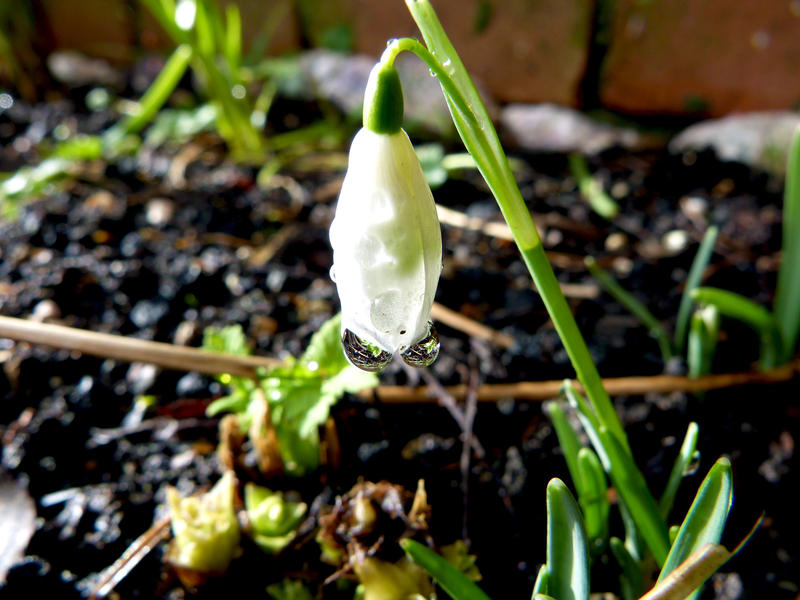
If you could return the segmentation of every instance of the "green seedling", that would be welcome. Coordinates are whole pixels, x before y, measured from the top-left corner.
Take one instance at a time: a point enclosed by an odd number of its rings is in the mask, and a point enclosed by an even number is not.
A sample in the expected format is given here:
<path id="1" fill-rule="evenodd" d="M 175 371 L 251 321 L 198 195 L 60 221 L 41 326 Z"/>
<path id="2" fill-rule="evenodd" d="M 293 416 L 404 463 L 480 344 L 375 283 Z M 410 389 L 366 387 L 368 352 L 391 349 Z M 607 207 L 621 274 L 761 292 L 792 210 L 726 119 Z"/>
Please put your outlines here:
<path id="1" fill-rule="evenodd" d="M 600 181 L 592 175 L 589 171 L 586 159 L 583 155 L 577 153 L 573 153 L 568 156 L 568 161 L 571 172 L 576 181 L 581 195 L 595 212 L 602 217 L 608 220 L 612 219 L 619 213 L 619 205 L 605 192 Z"/>
<path id="2" fill-rule="evenodd" d="M 713 360 L 719 335 L 719 325 L 720 321 L 718 309 L 713 304 L 697 308 L 692 315 L 687 344 L 687 362 L 689 369 L 689 376 L 695 378 L 711 373 Z"/>
<path id="3" fill-rule="evenodd" d="M 736 293 L 712 288 L 699 288 L 692 291 L 692 299 L 701 305 L 714 307 L 721 315 L 742 321 L 758 333 L 760 340 L 759 369 L 766 370 L 785 364 L 792 359 L 800 332 L 800 239 L 797 234 L 800 229 L 800 127 L 794 133 L 787 160 L 783 212 L 782 245 L 782 257 L 772 311 Z"/>
<path id="4" fill-rule="evenodd" d="M 759 335 L 760 343 L 760 351 L 759 368 L 765 370 L 773 368 L 779 365 L 784 354 L 782 350 L 782 340 L 778 323 L 774 315 L 764 307 L 736 293 L 711 287 L 701 287 L 693 290 L 692 295 L 693 300 L 703 306 L 713 306 L 721 315 L 741 321 L 748 325 Z"/>
<path id="5" fill-rule="evenodd" d="M 224 572 L 239 550 L 240 530 L 234 509 L 235 479 L 231 472 L 227 472 L 209 491 L 202 495 L 182 498 L 176 488 L 168 488 L 167 495 L 173 539 L 168 550 L 167 559 L 173 565 L 180 568 L 208 575 L 218 575 Z"/>
<path id="6" fill-rule="evenodd" d="M 302 502 L 295 502 L 287 500 L 283 494 L 248 482 L 245 486 L 245 493 L 244 502 L 249 521 L 252 527 L 252 538 L 266 553 L 275 554 L 284 549 L 294 538 L 298 527 L 307 511 L 307 505 Z"/>
<path id="7" fill-rule="evenodd" d="M 366 373 L 350 365 L 342 352 L 340 340 L 340 315 L 325 322 L 312 338 L 304 354 L 298 359 L 287 359 L 283 365 L 261 373 L 257 380 L 222 375 L 219 380 L 229 386 L 230 394 L 213 402 L 208 408 L 208 415 L 230 412 L 239 414 L 241 427 L 247 431 L 257 408 L 256 389 L 263 390 L 269 404 L 271 422 L 277 433 L 281 457 L 286 471 L 293 475 L 301 475 L 318 468 L 320 460 L 319 428 L 328 419 L 330 408 L 345 392 L 354 392 L 376 386 L 379 381 L 374 373 Z M 238 355 L 251 354 L 241 327 L 229 327 L 220 330 L 210 329 L 205 332 L 203 348 Z"/>

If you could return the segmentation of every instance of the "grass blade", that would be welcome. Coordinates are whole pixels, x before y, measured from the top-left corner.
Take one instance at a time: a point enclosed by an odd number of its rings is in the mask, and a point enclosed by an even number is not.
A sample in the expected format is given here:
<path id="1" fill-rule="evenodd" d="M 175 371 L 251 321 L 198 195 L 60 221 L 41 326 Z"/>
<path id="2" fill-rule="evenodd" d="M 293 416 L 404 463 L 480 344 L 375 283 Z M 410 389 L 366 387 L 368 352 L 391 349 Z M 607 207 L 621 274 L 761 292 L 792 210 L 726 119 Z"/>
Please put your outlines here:
<path id="1" fill-rule="evenodd" d="M 696 448 L 698 438 L 699 430 L 697 423 L 691 422 L 688 427 L 686 435 L 672 469 L 669 478 L 659 502 L 659 507 L 662 518 L 666 521 L 672 508 L 675 496 L 682 480 L 689 469 L 691 463 L 695 461 L 697 457 Z"/>
<path id="2" fill-rule="evenodd" d="M 628 551 L 623 541 L 616 537 L 612 537 L 609 542 L 609 546 L 621 570 L 620 585 L 623 600 L 634 600 L 640 597 L 645 588 L 644 583 L 644 576 L 638 563 Z"/>
<path id="3" fill-rule="evenodd" d="M 540 567 L 534 585 L 532 593 L 532 600 L 540 596 L 546 595 L 547 591 L 548 579 L 549 576 L 546 563 Z"/>
<path id="4" fill-rule="evenodd" d="M 694 258 L 687 277 L 677 316 L 673 342 L 678 354 L 682 353 L 685 345 L 693 301 L 691 295 L 692 291 L 700 285 L 703 273 L 710 260 L 719 229 L 715 226 L 710 226 L 706 231 L 702 241 Z"/>
<path id="5" fill-rule="evenodd" d="M 569 166 L 573 176 L 576 180 L 581 196 L 585 199 L 596 213 L 607 220 L 613 219 L 619 213 L 619 206 L 603 189 L 601 183 L 592 176 L 588 169 L 587 161 L 583 155 L 577 153 L 573 153 L 568 156 Z"/>
<path id="6" fill-rule="evenodd" d="M 602 426 L 598 431 L 599 440 L 608 455 L 610 462 L 610 477 L 631 515 L 639 531 L 659 566 L 665 563 L 669 550 L 669 539 L 666 525 L 661 517 L 658 506 L 648 488 L 644 478 L 632 458 L 619 444 L 615 437 Z"/>
<path id="7" fill-rule="evenodd" d="M 156 78 L 139 101 L 139 111 L 108 130 L 105 135 L 105 141 L 112 141 L 130 134 L 138 133 L 142 129 L 150 122 L 168 99 L 183 76 L 193 55 L 192 47 L 182 43 L 173 52 Z"/>
<path id="8" fill-rule="evenodd" d="M 710 305 L 697 309 L 692 316 L 688 339 L 687 360 L 690 377 L 697 378 L 711 373 L 714 356 L 716 349 L 719 332 L 719 313 L 715 306 Z"/>
<path id="9" fill-rule="evenodd" d="M 774 311 L 779 324 L 783 345 L 782 362 L 787 362 L 793 355 L 800 329 L 800 237 L 798 233 L 800 229 L 800 127 L 795 132 L 791 145 L 787 161 L 783 213 L 782 244 L 782 259 L 778 274 Z"/>
<path id="10" fill-rule="evenodd" d="M 569 422 L 561 406 L 556 402 L 547 402 L 544 407 L 545 411 L 553 424 L 558 440 L 561 449 L 567 464 L 568 469 L 579 495 L 581 493 L 580 488 L 578 460 L 578 454 L 582 446 L 577 434 L 572 426 Z"/>
<path id="11" fill-rule="evenodd" d="M 587 539 L 581 514 L 577 504 L 565 484 L 560 479 L 552 479 L 547 487 L 547 594 L 558 600 L 589 600 L 589 572 Z"/>
<path id="12" fill-rule="evenodd" d="M 643 324 L 657 341 L 661 352 L 663 362 L 666 363 L 673 355 L 672 343 L 666 331 L 662 325 L 643 303 L 625 289 L 606 271 L 599 267 L 593 257 L 586 257 L 584 262 L 591 274 L 606 292 L 608 293 Z"/>
<path id="13" fill-rule="evenodd" d="M 608 517 L 610 509 L 606 495 L 607 487 L 604 471 L 600 461 L 592 450 L 583 446 L 560 405 L 554 402 L 545 404 L 545 409 L 553 424 L 572 479 L 578 496 L 578 502 L 583 512 L 587 534 L 593 554 L 603 548 L 608 535 Z"/>
<path id="14" fill-rule="evenodd" d="M 732 502 L 732 479 L 730 460 L 724 457 L 717 460 L 702 483 L 664 563 L 658 579 L 659 582 L 663 580 L 682 563 L 709 543 L 718 544 L 720 540 Z M 695 598 L 699 592 L 695 592 L 691 597 Z"/>
<path id="15" fill-rule="evenodd" d="M 782 356 L 781 347 L 781 337 L 776 319 L 771 312 L 762 306 L 736 293 L 720 289 L 708 287 L 698 287 L 690 294 L 694 301 L 702 304 L 713 305 L 721 314 L 741 321 L 753 328 L 759 335 L 761 340 L 760 359 L 760 368 L 765 369 L 773 368 L 778 365 Z"/>
<path id="16" fill-rule="evenodd" d="M 491 600 L 474 582 L 454 567 L 445 559 L 425 546 L 413 540 L 405 539 L 400 542 L 401 547 L 411 559 L 425 569 L 436 582 L 455 600 Z"/>
<path id="17" fill-rule="evenodd" d="M 578 451 L 578 470 L 581 483 L 579 487 L 578 500 L 584 516 L 587 534 L 590 544 L 590 555 L 598 555 L 604 548 L 608 539 L 610 506 L 607 496 L 607 484 L 604 470 L 596 454 L 591 449 L 583 447 Z"/>

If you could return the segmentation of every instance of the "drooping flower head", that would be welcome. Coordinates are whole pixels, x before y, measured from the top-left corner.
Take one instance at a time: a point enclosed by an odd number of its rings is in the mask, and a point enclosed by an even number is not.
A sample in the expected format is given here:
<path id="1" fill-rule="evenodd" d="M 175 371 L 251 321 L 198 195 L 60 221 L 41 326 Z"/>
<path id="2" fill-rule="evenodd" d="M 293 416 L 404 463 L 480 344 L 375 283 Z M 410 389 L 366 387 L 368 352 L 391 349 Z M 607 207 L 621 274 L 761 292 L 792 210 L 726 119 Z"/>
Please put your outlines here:
<path id="1" fill-rule="evenodd" d="M 341 302 L 343 341 L 348 358 L 355 365 L 368 370 L 378 370 L 389 362 L 393 353 L 399 352 L 406 362 L 415 366 L 425 366 L 434 360 L 438 351 L 438 342 L 430 320 L 430 312 L 442 264 L 441 232 L 432 195 L 413 147 L 401 127 L 403 111 L 402 92 L 398 75 L 393 66 L 378 62 L 371 73 L 365 96 L 364 126 L 354 138 L 350 149 L 349 164 L 330 231 L 330 238 L 334 253 L 333 273 Z"/>

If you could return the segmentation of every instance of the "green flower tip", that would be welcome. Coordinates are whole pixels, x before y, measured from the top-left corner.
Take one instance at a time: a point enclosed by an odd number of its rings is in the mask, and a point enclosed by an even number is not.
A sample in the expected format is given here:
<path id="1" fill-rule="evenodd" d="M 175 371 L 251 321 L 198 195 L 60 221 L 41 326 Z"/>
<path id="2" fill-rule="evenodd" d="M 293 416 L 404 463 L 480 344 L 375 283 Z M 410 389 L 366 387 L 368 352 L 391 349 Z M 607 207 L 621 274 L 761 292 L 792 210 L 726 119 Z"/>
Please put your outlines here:
<path id="1" fill-rule="evenodd" d="M 399 76 L 393 65 L 387 63 L 379 62 L 373 68 L 369 77 L 365 93 L 363 112 L 363 123 L 365 127 L 376 133 L 385 134 L 392 134 L 397 132 L 402 126 L 404 110 L 402 88 Z"/>

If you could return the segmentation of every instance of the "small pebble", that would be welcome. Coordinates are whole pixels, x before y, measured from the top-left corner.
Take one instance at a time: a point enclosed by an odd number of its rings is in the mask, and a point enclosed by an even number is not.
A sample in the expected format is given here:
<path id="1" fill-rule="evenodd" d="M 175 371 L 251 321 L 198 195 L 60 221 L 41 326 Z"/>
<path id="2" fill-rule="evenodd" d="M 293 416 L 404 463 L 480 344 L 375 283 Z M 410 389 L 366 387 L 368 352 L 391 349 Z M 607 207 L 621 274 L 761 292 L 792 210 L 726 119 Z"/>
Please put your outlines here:
<path id="1" fill-rule="evenodd" d="M 168 224 L 171 220 L 175 211 L 174 203 L 168 199 L 164 198 L 154 198 L 147 202 L 145 210 L 146 219 L 149 224 L 155 227 L 161 227 Z"/>
<path id="2" fill-rule="evenodd" d="M 671 254 L 677 254 L 683 251 L 686 247 L 688 245 L 689 239 L 688 233 L 684 230 L 672 230 L 665 234 L 662 239 L 662 245 L 667 252 Z"/>
<path id="3" fill-rule="evenodd" d="M 617 252 L 626 247 L 628 243 L 628 239 L 626 234 L 621 232 L 614 232 L 607 237 L 604 243 L 605 250 L 609 252 Z"/>
<path id="4" fill-rule="evenodd" d="M 30 320 L 38 322 L 43 322 L 54 319 L 58 319 L 61 315 L 61 311 L 57 303 L 50 299 L 45 299 L 36 304 L 30 316 Z"/>

